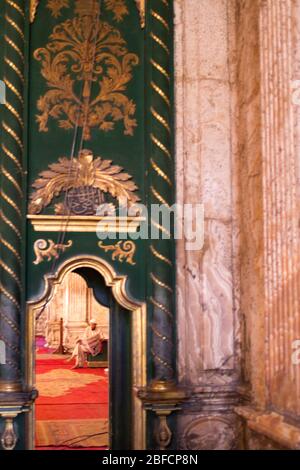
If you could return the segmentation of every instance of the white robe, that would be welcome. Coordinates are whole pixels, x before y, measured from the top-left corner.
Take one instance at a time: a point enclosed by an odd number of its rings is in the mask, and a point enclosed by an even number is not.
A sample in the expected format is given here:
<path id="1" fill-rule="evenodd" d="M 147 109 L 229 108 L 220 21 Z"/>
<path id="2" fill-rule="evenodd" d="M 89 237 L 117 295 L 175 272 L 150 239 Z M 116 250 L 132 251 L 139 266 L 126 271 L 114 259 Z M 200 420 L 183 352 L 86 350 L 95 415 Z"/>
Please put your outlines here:
<path id="1" fill-rule="evenodd" d="M 76 366 L 83 367 L 86 360 L 87 353 L 92 355 L 95 356 L 101 352 L 102 346 L 102 341 L 104 337 L 99 327 L 97 327 L 93 331 L 89 325 L 85 330 L 82 338 L 81 342 L 77 342 L 72 354 L 71 359 L 75 357 L 76 359 Z"/>

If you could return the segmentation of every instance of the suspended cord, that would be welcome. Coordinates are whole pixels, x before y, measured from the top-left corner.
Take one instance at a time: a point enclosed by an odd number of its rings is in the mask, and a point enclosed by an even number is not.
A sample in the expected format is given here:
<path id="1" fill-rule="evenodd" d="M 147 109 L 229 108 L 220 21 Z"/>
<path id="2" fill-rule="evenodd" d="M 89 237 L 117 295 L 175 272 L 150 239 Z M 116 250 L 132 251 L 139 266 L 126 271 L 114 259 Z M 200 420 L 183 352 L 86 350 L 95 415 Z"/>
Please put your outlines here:
<path id="1" fill-rule="evenodd" d="M 90 75 L 90 78 L 87 80 L 89 84 L 90 88 L 90 96 L 91 94 L 93 82 L 92 79 L 95 62 L 96 52 L 96 46 L 100 23 L 100 7 L 96 19 L 96 29 L 94 43 L 93 47 L 92 64 Z M 83 126 L 78 153 L 79 156 L 83 149 L 85 138 L 84 138 L 87 125 L 88 117 L 88 109 L 89 108 L 85 109 L 85 114 L 83 122 Z M 65 230 L 62 233 L 62 239 L 61 243 L 64 243 L 65 238 L 67 231 L 67 227 L 69 223 L 70 218 L 71 214 L 69 209 L 68 216 L 65 226 Z M 77 180 L 79 172 L 79 166 L 77 166 L 77 170 L 75 180 Z M 65 194 L 65 198 L 67 197 L 68 189 Z M 93 34 L 92 28 L 90 34 Z M 55 260 L 57 264 L 58 259 L 55 259 Z M 98 2 L 95 0 L 95 4 Z M 84 88 L 84 83 L 83 86 Z"/>
<path id="2" fill-rule="evenodd" d="M 68 207 L 67 200 L 69 188 L 67 183 L 67 189 L 64 196 L 63 203 L 64 211 L 59 232 L 57 238 L 57 246 L 61 245 L 64 243 L 71 214 L 71 209 Z M 69 170 L 68 173 L 67 182 L 70 182 L 73 171 L 75 155 L 76 145 L 80 128 L 79 124 L 80 118 L 80 109 L 79 109 L 76 117 L 76 121 L 72 143 L 71 149 Z M 92 91 L 93 79 L 92 81 L 96 55 L 97 41 L 100 23 L 101 0 L 96 0 L 95 1 L 95 6 L 99 1 L 100 5 L 96 19 L 96 29 L 93 49 L 92 64 L 90 75 L 87 81 L 90 87 L 90 92 Z M 82 129 L 78 151 L 78 156 L 82 150 L 85 139 L 84 139 L 88 117 L 88 107 L 84 111 L 84 116 Z M 38 320 L 44 312 L 50 301 L 50 297 L 49 297 L 36 315 L 36 320 Z M 54 275 L 56 270 L 57 264 L 59 260 L 59 256 L 53 259 L 50 271 L 50 276 Z M 85 83 L 83 82 L 80 96 L 80 100 L 82 103 Z M 79 166 L 78 164 L 75 180 L 78 178 Z M 91 28 L 90 36 L 93 34 L 93 29 Z M 58 255 L 60 249 L 58 247 Z"/>

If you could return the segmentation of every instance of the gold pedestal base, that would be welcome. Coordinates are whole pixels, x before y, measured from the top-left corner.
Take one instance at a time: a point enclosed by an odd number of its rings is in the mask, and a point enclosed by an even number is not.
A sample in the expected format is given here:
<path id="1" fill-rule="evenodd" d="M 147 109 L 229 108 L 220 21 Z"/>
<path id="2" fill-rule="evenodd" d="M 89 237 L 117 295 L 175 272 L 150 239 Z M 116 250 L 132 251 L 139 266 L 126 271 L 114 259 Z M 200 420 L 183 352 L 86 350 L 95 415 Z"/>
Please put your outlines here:
<path id="1" fill-rule="evenodd" d="M 159 420 L 159 424 L 157 430 L 155 430 L 154 435 L 156 441 L 158 445 L 159 450 L 165 450 L 171 444 L 172 434 L 167 422 L 167 418 L 171 413 L 182 410 L 180 406 L 189 396 L 189 393 L 184 388 L 178 387 L 176 383 L 172 381 L 163 381 L 153 380 L 148 387 L 138 390 L 138 396 L 142 401 L 145 409 L 149 411 L 153 411 L 157 416 Z"/>
<path id="2" fill-rule="evenodd" d="M 139 390 L 138 396 L 144 403 L 166 405 L 166 404 L 173 405 L 171 404 L 177 405 L 184 401 L 188 398 L 187 392 L 184 388 L 178 387 L 174 381 L 161 381 L 153 380 L 148 387 Z"/>

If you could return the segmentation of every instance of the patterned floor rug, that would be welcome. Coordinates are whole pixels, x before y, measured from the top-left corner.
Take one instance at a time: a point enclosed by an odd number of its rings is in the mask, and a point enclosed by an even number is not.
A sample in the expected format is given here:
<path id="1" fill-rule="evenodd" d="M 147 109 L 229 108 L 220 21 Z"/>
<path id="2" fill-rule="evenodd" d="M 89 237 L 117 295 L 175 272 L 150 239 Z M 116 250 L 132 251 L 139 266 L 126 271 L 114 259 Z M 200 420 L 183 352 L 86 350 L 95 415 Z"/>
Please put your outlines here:
<path id="1" fill-rule="evenodd" d="M 36 443 L 37 447 L 44 447 L 53 446 L 57 447 L 61 446 L 70 447 L 104 447 L 108 446 L 108 419 L 93 419 L 81 420 L 72 419 L 70 420 L 48 420 L 38 421 L 36 424 Z"/>

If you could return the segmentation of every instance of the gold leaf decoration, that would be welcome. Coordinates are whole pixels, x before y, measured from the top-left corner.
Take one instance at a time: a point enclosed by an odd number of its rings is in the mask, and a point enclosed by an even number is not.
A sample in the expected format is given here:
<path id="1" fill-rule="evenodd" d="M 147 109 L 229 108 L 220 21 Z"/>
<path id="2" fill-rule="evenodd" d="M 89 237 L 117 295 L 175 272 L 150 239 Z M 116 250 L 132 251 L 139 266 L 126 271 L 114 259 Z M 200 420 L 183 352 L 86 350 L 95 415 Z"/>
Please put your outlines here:
<path id="1" fill-rule="evenodd" d="M 39 3 L 39 0 L 30 0 L 30 10 L 29 14 L 30 22 L 33 23 L 35 19 L 36 14 Z"/>
<path id="2" fill-rule="evenodd" d="M 135 265 L 137 264 L 133 261 L 133 257 L 135 253 L 136 249 L 135 243 L 127 240 L 128 241 L 120 241 L 114 245 L 105 245 L 104 246 L 103 241 L 98 242 L 98 246 L 106 252 L 111 251 L 112 251 L 112 260 L 115 260 L 117 257 L 120 262 L 124 261 L 131 265 Z"/>
<path id="3" fill-rule="evenodd" d="M 51 12 L 53 17 L 57 18 L 58 17 L 61 15 L 61 10 L 64 8 L 68 8 L 69 6 L 69 0 L 48 0 L 47 3 L 47 7 Z"/>
<path id="4" fill-rule="evenodd" d="M 107 23 L 101 21 L 95 13 L 95 8 L 91 2 L 86 0 L 86 3 L 76 2 L 75 17 L 54 27 L 50 40 L 46 47 L 37 49 L 34 53 L 34 57 L 42 64 L 42 75 L 45 79 L 49 90 L 39 98 L 37 105 L 38 110 L 37 121 L 41 132 L 48 132 L 48 119 L 58 120 L 60 128 L 68 130 L 78 126 L 83 128 L 84 140 L 90 140 L 92 127 L 106 132 L 113 130 L 117 122 L 123 122 L 125 135 L 132 135 L 137 124 L 135 116 L 136 104 L 124 94 L 128 84 L 132 78 L 132 70 L 139 62 L 138 55 L 128 52 L 125 41 L 118 30 Z"/>
<path id="5" fill-rule="evenodd" d="M 40 239 L 35 241 L 34 246 L 34 251 L 36 258 L 33 264 L 37 265 L 41 263 L 46 258 L 48 262 L 53 258 L 59 258 L 59 252 L 64 252 L 66 249 L 71 247 L 73 243 L 71 239 L 65 244 L 55 244 L 53 240 L 48 239 L 48 243 L 45 239 Z"/>
<path id="6" fill-rule="evenodd" d="M 108 11 L 112 11 L 114 15 L 114 19 L 118 22 L 122 21 L 125 18 L 123 17 L 129 14 L 129 12 L 125 0 L 104 0 L 104 2 L 105 6 Z"/>
<path id="7" fill-rule="evenodd" d="M 146 0 L 135 0 L 136 4 L 140 14 L 140 18 L 141 28 L 144 28 L 145 26 L 146 7 Z"/>
<path id="8" fill-rule="evenodd" d="M 75 188 L 97 188 L 104 193 L 108 193 L 114 198 L 118 199 L 118 203 L 132 205 L 141 199 L 135 194 L 137 187 L 131 179 L 130 175 L 124 172 L 122 167 L 112 164 L 111 160 L 103 160 L 100 156 L 94 159 L 92 151 L 86 150 L 82 150 L 77 158 L 69 159 L 65 157 L 60 158 L 57 163 L 50 164 L 47 170 L 40 173 L 39 176 L 32 185 L 36 190 L 31 196 L 31 201 L 29 207 L 29 214 L 37 214 L 41 212 L 43 208 L 49 205 L 54 197 L 59 196 L 60 192 L 65 192 Z"/>
<path id="9" fill-rule="evenodd" d="M 123 20 L 125 16 L 129 14 L 129 12 L 125 0 L 105 0 L 104 6 L 108 11 L 112 11 L 114 14 L 115 20 L 119 22 Z M 69 0 L 48 0 L 47 4 L 47 8 L 51 11 L 52 15 L 56 18 L 61 15 L 61 9 L 70 7 Z M 146 0 L 135 0 L 138 9 L 140 14 L 140 19 L 142 29 L 145 27 L 145 22 Z M 34 22 L 35 17 L 37 8 L 40 0 L 30 0 L 30 23 Z M 88 0 L 81 0 L 86 1 Z"/>

